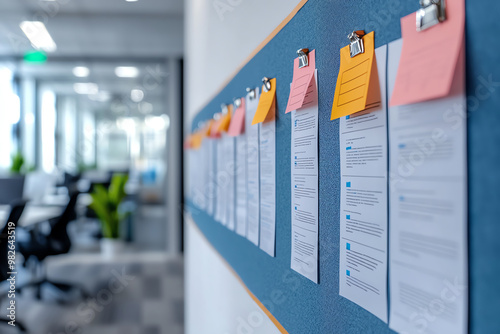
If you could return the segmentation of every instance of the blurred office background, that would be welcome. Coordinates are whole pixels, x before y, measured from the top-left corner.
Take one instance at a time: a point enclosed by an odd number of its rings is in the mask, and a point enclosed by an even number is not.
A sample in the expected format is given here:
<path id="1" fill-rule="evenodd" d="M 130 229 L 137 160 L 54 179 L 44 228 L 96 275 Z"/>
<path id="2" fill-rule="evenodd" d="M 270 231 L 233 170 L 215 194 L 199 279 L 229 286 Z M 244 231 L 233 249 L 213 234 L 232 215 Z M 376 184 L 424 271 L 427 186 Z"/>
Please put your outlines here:
<path id="1" fill-rule="evenodd" d="M 194 116 L 247 57 L 295 7 L 300 0 L 253 1 L 155 0 L 0 0 L 0 310 L 0 333 L 80 333 L 105 334 L 124 333 L 159 334 L 224 332 L 233 326 L 238 316 L 254 309 L 256 304 L 187 215 L 183 214 L 183 162 L 182 147 L 183 129 L 188 130 Z M 9 286 L 8 239 L 9 226 L 6 221 L 16 221 L 16 279 L 16 329 L 8 325 Z M 103 207 L 92 206 L 94 202 L 107 204 Z M 269 322 L 268 332 L 276 331 Z"/>
<path id="2" fill-rule="evenodd" d="M 182 0 L 121 0 L 111 1 L 89 0 L 0 0 L 0 223 L 4 238 L 0 238 L 0 253 L 5 254 L 8 245 L 4 226 L 7 221 L 17 221 L 16 246 L 17 258 L 16 329 L 5 323 L 7 312 L 0 312 L 0 333 L 19 333 L 24 326 L 27 333 L 183 333 L 184 295 L 183 291 L 182 174 L 182 117 L 184 4 Z M 0 260 L 0 301 L 2 311 L 8 306 L 8 263 Z M 104 215 L 120 214 L 118 233 L 109 233 L 113 221 L 103 222 L 103 213 L 91 203 L 109 201 L 114 205 L 104 205 Z M 125 186 L 118 202 L 111 193 Z"/>

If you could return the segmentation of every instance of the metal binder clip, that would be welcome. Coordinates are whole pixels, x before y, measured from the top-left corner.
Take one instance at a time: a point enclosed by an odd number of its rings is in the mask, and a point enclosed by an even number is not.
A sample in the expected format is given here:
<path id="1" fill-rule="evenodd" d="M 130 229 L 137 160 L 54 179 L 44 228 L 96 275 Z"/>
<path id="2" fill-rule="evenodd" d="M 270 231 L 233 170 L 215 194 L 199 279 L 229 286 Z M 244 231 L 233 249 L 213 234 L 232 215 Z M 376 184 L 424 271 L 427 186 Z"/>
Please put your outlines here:
<path id="1" fill-rule="evenodd" d="M 361 39 L 365 34 L 363 30 L 358 30 L 360 31 L 353 31 L 350 35 L 349 33 L 348 37 L 350 41 L 350 54 L 351 58 L 356 56 L 357 55 L 364 53 L 364 44 L 362 39 Z"/>
<path id="2" fill-rule="evenodd" d="M 271 90 L 271 86 L 270 79 L 266 77 L 265 77 L 262 79 L 264 87 L 264 91 L 267 92 Z"/>
<path id="3" fill-rule="evenodd" d="M 420 4 L 421 8 L 416 12 L 416 27 L 419 32 L 429 28 L 437 24 L 446 20 L 446 11 L 445 0 L 420 0 Z"/>
<path id="4" fill-rule="evenodd" d="M 240 107 L 242 103 L 241 98 L 234 98 L 233 101 L 233 103 L 236 109 Z"/>
<path id="5" fill-rule="evenodd" d="M 256 98 L 256 90 L 254 89 L 252 89 L 248 87 L 247 89 L 246 87 L 246 92 L 249 93 L 249 98 L 253 100 L 254 99 Z"/>
<path id="6" fill-rule="evenodd" d="M 225 115 L 227 114 L 229 110 L 228 105 L 224 104 L 221 104 L 221 106 L 222 114 Z"/>
<path id="7" fill-rule="evenodd" d="M 309 65 L 308 58 L 309 49 L 305 49 L 299 49 L 297 52 L 297 53 L 299 57 L 299 69 L 305 67 L 306 67 Z"/>

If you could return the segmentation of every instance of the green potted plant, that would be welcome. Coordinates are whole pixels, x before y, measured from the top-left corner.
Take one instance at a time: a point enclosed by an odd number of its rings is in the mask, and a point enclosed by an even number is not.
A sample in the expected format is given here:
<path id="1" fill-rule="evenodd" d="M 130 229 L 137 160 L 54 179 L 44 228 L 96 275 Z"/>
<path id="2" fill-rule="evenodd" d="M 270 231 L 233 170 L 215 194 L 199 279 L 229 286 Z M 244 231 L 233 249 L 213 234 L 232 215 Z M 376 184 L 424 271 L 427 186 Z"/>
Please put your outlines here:
<path id="1" fill-rule="evenodd" d="M 123 250 L 123 242 L 120 238 L 120 228 L 121 222 L 126 218 L 127 213 L 121 212 L 120 205 L 126 196 L 125 187 L 128 180 L 128 175 L 122 174 L 115 174 L 112 178 L 110 185 L 108 189 L 101 185 L 96 185 L 91 195 L 92 201 L 89 207 L 94 210 L 102 225 L 103 238 L 101 241 L 101 251 L 106 256 L 113 256 L 119 253 Z"/>
<path id="2" fill-rule="evenodd" d="M 24 159 L 23 155 L 19 152 L 11 156 L 11 163 L 10 172 L 13 174 L 17 174 L 17 175 L 21 174 L 22 168 L 24 164 Z"/>

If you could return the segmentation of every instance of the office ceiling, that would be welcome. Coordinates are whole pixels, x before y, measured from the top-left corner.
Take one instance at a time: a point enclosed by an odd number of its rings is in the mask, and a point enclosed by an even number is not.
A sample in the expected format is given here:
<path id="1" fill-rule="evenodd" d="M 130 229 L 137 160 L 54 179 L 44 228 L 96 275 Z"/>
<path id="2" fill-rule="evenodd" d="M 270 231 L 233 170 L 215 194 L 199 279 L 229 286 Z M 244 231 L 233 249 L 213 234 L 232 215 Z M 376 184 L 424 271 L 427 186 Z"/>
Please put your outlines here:
<path id="1" fill-rule="evenodd" d="M 74 82 L 93 82 L 99 85 L 100 90 L 108 92 L 115 97 L 122 96 L 125 100 L 133 88 L 144 88 L 144 81 L 151 76 L 151 72 L 165 74 L 164 65 L 168 57 L 178 58 L 183 56 L 183 0 L 139 0 L 135 2 L 119 0 L 0 0 L 0 63 L 7 64 L 21 77 L 32 77 L 55 90 L 58 94 L 75 95 L 73 88 Z M 20 21 L 43 21 L 57 46 L 56 52 L 48 54 L 48 62 L 41 65 L 31 65 L 21 62 L 22 55 L 33 48 L 19 27 Z M 164 102 L 165 86 L 162 82 L 153 88 L 150 84 L 145 91 L 144 100 L 156 104 Z M 116 66 L 137 66 L 141 74 L 136 78 L 117 78 L 113 71 Z M 87 66 L 90 70 L 89 78 L 76 78 L 72 72 L 73 66 Z M 97 108 L 109 108 L 101 102 L 90 101 Z M 89 100 L 87 96 L 80 96 L 84 101 Z"/>
<path id="2" fill-rule="evenodd" d="M 146 0 L 142 3 L 128 3 L 124 1 L 110 0 L 103 1 L 101 0 L 54 0 L 56 1 L 45 0 L 42 2 L 38 0 L 18 0 L 14 1 L 8 0 L 3 0 L 0 4 L 0 10 L 5 11 L 24 11 L 35 12 L 47 8 L 51 9 L 56 8 L 60 8 L 60 13 L 93 14 L 127 14 L 150 15 L 182 15 L 183 11 L 183 2 L 180 0 Z"/>
<path id="3" fill-rule="evenodd" d="M 183 48 L 183 0 L 141 0 L 134 2 L 128 2 L 124 0 L 58 0 L 54 1 L 40 0 L 0 0 L 0 55 L 22 54 L 30 48 L 30 44 L 18 26 L 20 22 L 26 20 L 44 22 L 58 47 L 55 56 L 93 57 L 98 56 L 156 57 L 163 57 L 167 55 L 181 55 Z"/>

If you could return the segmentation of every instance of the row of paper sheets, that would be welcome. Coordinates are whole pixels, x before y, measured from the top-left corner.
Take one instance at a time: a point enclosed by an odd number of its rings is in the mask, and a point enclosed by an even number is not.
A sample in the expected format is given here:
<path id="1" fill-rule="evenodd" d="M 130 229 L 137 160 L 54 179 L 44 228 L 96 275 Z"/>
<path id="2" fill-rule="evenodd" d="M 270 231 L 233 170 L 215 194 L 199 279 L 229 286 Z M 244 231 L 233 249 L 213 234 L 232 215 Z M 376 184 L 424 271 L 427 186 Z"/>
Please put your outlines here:
<path id="1" fill-rule="evenodd" d="M 341 110 L 339 132 L 341 175 L 340 240 L 339 294 L 363 307 L 389 324 L 391 328 L 401 333 L 467 333 L 467 290 L 467 179 L 465 72 L 463 30 L 463 1 L 448 4 L 448 21 L 424 33 L 415 31 L 415 13 L 402 19 L 403 38 L 375 50 L 371 75 L 378 77 L 378 83 L 370 81 L 366 98 L 380 92 L 380 97 L 359 108 L 356 95 L 342 103 L 352 103 L 352 108 Z M 354 65 L 346 70 L 359 70 L 363 63 L 359 61 Z M 388 313 L 388 286 L 390 291 L 390 317 Z M 339 73 L 340 82 L 346 78 Z"/>
<path id="2" fill-rule="evenodd" d="M 341 205 L 340 212 L 340 245 L 339 294 L 363 307 L 385 322 L 390 318 L 390 327 L 401 333 L 467 333 L 467 211 L 466 164 L 466 126 L 461 116 L 465 113 L 466 103 L 464 89 L 464 63 L 459 61 L 456 72 L 458 88 L 447 97 L 408 105 L 388 107 L 386 96 L 391 96 L 394 90 L 403 41 L 399 40 L 376 49 L 376 62 L 379 70 L 382 101 L 380 108 L 340 118 Z M 387 276 L 389 267 L 390 313 L 388 318 L 388 305 Z"/>
<path id="3" fill-rule="evenodd" d="M 189 150 L 190 159 L 189 163 L 191 180 L 190 189 L 190 197 L 199 208 L 203 209 L 217 221 L 246 238 L 271 256 L 275 256 L 275 146 L 275 119 L 269 115 L 275 111 L 270 109 L 261 122 L 252 126 L 262 99 L 258 88 L 241 100 L 241 105 L 235 112 L 230 125 L 227 131 L 222 131 L 217 138 L 206 137 L 202 142 L 198 150 Z M 242 127 L 237 130 L 232 129 L 235 123 Z"/>
<path id="4" fill-rule="evenodd" d="M 415 34 L 414 14 L 402 19 L 403 39 L 375 49 L 373 33 L 364 36 L 366 53 L 357 59 L 349 59 L 345 47 L 341 52 L 341 65 L 332 115 L 333 119 L 339 118 L 340 178 L 339 294 L 373 313 L 399 333 L 467 333 L 467 220 L 465 92 L 464 50 L 463 37 L 449 38 L 453 30 L 461 31 L 460 2 L 448 6 L 452 19 L 424 35 Z M 207 187 L 208 197 L 197 204 L 230 229 L 247 238 L 269 254 L 275 256 L 276 192 L 276 153 L 275 120 L 252 126 L 259 103 L 259 91 L 255 96 L 246 96 L 245 133 L 235 138 L 223 135 L 221 139 L 205 141 L 192 159 L 196 165 L 190 173 L 196 185 L 216 183 Z M 318 283 L 319 186 L 318 169 L 318 91 L 314 50 L 309 55 L 309 66 L 300 68 L 296 58 L 286 114 L 291 112 L 291 268 L 313 282 Z M 450 62 L 432 56 L 432 45 L 449 44 L 445 57 Z M 425 80 L 415 73 L 422 70 L 409 65 L 428 66 Z M 208 173 L 200 173 L 198 169 L 209 162 Z M 418 46 L 427 50 L 428 56 L 421 50 L 417 52 Z M 199 192 L 193 187 L 192 198 Z M 390 315 L 388 309 L 390 295 Z"/>

